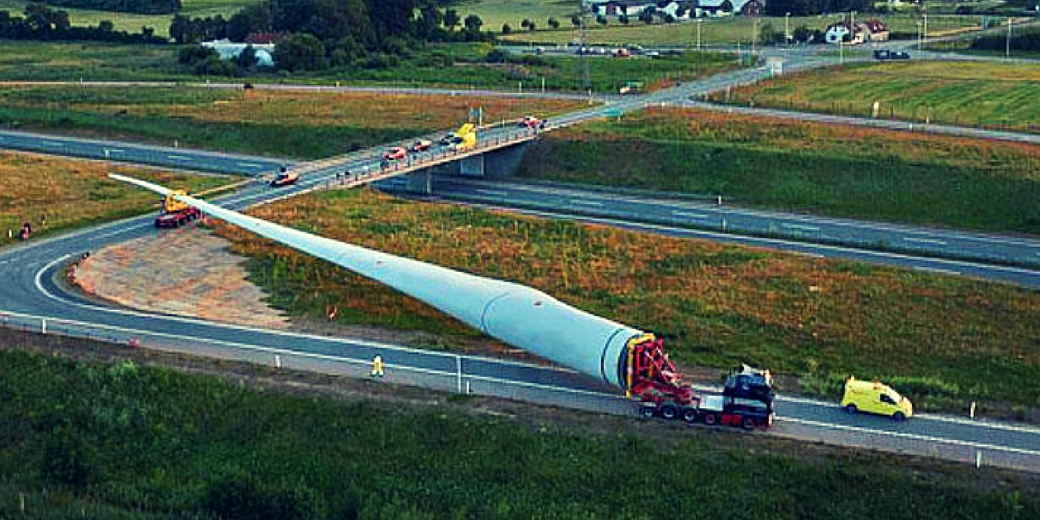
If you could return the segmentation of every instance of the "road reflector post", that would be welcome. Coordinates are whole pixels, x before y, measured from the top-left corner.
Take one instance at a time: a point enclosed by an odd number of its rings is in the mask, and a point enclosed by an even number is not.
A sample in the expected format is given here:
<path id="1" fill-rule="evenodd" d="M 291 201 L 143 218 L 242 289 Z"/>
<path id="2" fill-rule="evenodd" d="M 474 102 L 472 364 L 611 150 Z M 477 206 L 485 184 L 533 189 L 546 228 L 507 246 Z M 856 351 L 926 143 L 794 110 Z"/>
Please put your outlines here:
<path id="1" fill-rule="evenodd" d="M 982 456 L 981 451 L 976 451 L 975 466 L 977 469 L 981 467 Z"/>
<path id="2" fill-rule="evenodd" d="M 276 368 L 280 369 L 282 366 L 280 355 L 275 355 L 275 364 Z"/>
<path id="3" fill-rule="evenodd" d="M 970 412 L 969 414 L 971 419 L 975 419 L 976 415 L 976 403 L 977 402 L 973 401 L 970 406 Z"/>
<path id="4" fill-rule="evenodd" d="M 41 318 L 41 334 L 46 334 L 47 332 L 47 325 L 46 320 L 45 318 Z"/>

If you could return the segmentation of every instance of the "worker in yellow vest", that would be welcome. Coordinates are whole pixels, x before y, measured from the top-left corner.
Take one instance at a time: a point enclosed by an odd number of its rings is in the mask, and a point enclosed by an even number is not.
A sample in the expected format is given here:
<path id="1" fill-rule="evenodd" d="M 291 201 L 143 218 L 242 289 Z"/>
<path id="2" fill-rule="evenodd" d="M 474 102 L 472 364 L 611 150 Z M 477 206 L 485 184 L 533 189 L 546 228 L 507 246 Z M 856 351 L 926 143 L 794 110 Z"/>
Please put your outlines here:
<path id="1" fill-rule="evenodd" d="M 380 377 L 380 378 L 384 376 L 384 363 L 380 355 L 376 355 L 373 360 L 372 365 L 371 376 L 374 377 Z"/>

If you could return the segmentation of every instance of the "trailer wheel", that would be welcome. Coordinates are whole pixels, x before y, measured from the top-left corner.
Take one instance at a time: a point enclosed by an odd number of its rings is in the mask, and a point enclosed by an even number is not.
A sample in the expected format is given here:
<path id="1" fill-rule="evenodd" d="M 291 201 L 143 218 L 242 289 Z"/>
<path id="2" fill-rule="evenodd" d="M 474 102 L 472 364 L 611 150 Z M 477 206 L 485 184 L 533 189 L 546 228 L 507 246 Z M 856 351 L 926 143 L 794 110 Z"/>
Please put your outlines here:
<path id="1" fill-rule="evenodd" d="M 905 414 L 902 412 L 897 412 L 892 415 L 892 419 L 897 422 L 901 422 L 905 420 L 906 418 Z"/>
<path id="2" fill-rule="evenodd" d="M 856 414 L 858 411 L 857 406 L 854 404 L 849 404 L 844 407 L 846 412 L 852 415 Z"/>
<path id="3" fill-rule="evenodd" d="M 710 425 L 708 426 L 715 425 L 718 421 L 718 416 L 713 413 L 709 413 L 704 416 L 704 420 L 705 424 Z"/>
<path id="4" fill-rule="evenodd" d="M 695 409 L 687 409 L 683 410 L 682 415 L 682 420 L 688 423 L 693 423 L 697 421 L 698 415 Z"/>
<path id="5" fill-rule="evenodd" d="M 654 417 L 656 411 L 655 408 L 647 406 L 642 406 L 640 409 L 640 416 L 647 419 L 650 419 Z"/>
<path id="6" fill-rule="evenodd" d="M 757 425 L 755 420 L 749 417 L 745 417 L 742 423 L 743 428 L 747 430 L 754 430 Z"/>
<path id="7" fill-rule="evenodd" d="M 661 406 L 660 414 L 664 418 L 670 420 L 675 419 L 679 413 L 677 407 L 673 404 L 667 403 Z"/>

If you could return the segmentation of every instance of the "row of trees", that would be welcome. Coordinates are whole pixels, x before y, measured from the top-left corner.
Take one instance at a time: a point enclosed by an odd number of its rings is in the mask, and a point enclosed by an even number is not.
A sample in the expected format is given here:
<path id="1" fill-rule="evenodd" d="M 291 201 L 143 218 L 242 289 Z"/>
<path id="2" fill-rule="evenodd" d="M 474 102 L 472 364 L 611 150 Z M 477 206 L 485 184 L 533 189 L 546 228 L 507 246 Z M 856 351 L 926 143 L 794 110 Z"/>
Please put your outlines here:
<path id="1" fill-rule="evenodd" d="M 764 7 L 765 14 L 770 16 L 783 17 L 788 13 L 792 16 L 813 16 L 828 13 L 834 13 L 855 11 L 860 12 L 874 12 L 874 5 L 873 0 L 769 0 Z"/>
<path id="2" fill-rule="evenodd" d="M 148 14 L 168 14 L 178 12 L 182 7 L 181 0 L 48 0 L 51 5 L 63 7 L 94 10 Z"/>
<path id="3" fill-rule="evenodd" d="M 267 0 L 243 9 L 226 20 L 220 16 L 202 19 L 175 15 L 170 26 L 170 35 L 177 43 L 196 43 L 209 40 L 226 38 L 234 42 L 244 42 L 252 34 L 278 34 L 274 56 L 277 67 L 288 71 L 311 70 L 352 65 L 379 68 L 391 65 L 398 57 L 408 55 L 411 49 L 428 41 L 482 41 L 494 38 L 488 33 L 482 32 L 483 22 L 476 14 L 462 18 L 455 9 L 442 7 L 445 0 Z M 211 56 L 202 51 L 193 51 L 191 60 L 181 60 L 200 73 L 209 73 L 218 68 Z"/>
<path id="4" fill-rule="evenodd" d="M 73 27 L 70 22 L 68 12 L 61 10 L 55 10 L 42 3 L 29 3 L 24 10 L 24 17 L 14 16 L 8 11 L 0 11 L 0 38 L 22 40 L 73 41 L 91 40 L 124 43 L 165 43 L 166 39 L 154 36 L 154 28 L 142 27 L 141 33 L 129 33 L 125 31 L 116 31 L 112 22 L 103 20 L 95 27 Z"/>

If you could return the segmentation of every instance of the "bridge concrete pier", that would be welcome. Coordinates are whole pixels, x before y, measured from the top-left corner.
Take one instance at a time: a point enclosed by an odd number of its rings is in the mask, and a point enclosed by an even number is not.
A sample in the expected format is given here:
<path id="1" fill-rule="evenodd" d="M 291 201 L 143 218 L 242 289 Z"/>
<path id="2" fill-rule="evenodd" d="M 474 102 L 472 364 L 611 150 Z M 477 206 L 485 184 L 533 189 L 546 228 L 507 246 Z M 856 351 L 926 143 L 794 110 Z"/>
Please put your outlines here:
<path id="1" fill-rule="evenodd" d="M 428 195 L 432 193 L 432 179 L 434 175 L 460 176 L 473 178 L 494 179 L 508 178 L 516 174 L 526 149 L 527 141 L 513 146 L 489 150 L 485 153 L 464 157 L 454 161 L 416 170 L 393 178 L 376 182 L 377 186 L 385 189 L 403 191 L 413 194 Z"/>

